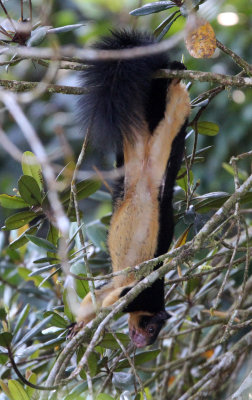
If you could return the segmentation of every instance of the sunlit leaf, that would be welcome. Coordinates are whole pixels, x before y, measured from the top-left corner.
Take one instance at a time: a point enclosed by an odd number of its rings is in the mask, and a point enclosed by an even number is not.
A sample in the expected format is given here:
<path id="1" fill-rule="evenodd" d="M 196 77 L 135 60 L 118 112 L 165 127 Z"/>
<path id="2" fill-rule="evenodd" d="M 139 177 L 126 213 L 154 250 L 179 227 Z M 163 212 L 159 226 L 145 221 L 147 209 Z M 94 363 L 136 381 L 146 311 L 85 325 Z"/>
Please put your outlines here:
<path id="1" fill-rule="evenodd" d="M 231 165 L 230 165 L 226 163 L 222 163 L 222 167 L 231 175 L 234 176 L 234 171 Z M 238 172 L 238 176 L 240 180 L 245 181 L 248 177 L 248 175 L 247 171 L 241 171 L 241 169 L 239 169 Z"/>
<path id="2" fill-rule="evenodd" d="M 186 193 L 188 186 L 188 177 L 186 172 L 186 168 L 184 167 L 182 167 L 179 172 L 178 175 L 179 176 L 183 175 L 184 176 L 176 180 L 177 185 L 179 185 Z M 193 180 L 193 174 L 191 170 L 189 172 L 189 180 L 190 185 L 192 184 Z"/>
<path id="3" fill-rule="evenodd" d="M 38 161 L 36 156 L 31 152 L 27 151 L 23 153 L 22 160 L 22 170 L 24 175 L 27 175 L 33 177 L 37 183 L 41 191 L 43 187 L 42 169 L 41 166 Z"/>
<path id="4" fill-rule="evenodd" d="M 0 380 L 0 385 L 3 391 L 7 396 L 9 400 L 14 400 L 14 398 L 12 396 L 7 384 L 1 379 Z"/>
<path id="5" fill-rule="evenodd" d="M 27 243 L 28 242 L 28 238 L 25 236 L 28 234 L 32 235 L 36 233 L 38 229 L 38 227 L 37 226 L 33 226 L 24 231 L 18 238 L 12 241 L 9 245 L 10 248 L 13 249 L 17 249 L 21 247 Z"/>
<path id="6" fill-rule="evenodd" d="M 178 248 L 182 246 L 186 243 L 187 238 L 190 228 L 189 226 L 180 236 L 177 240 L 173 247 L 174 249 Z"/>
<path id="7" fill-rule="evenodd" d="M 28 381 L 34 385 L 37 383 L 37 375 L 33 372 L 29 371 L 30 373 L 29 377 L 27 377 Z M 35 391 L 35 389 L 31 387 L 27 386 L 26 390 L 29 397 L 32 398 L 32 396 Z"/>
<path id="8" fill-rule="evenodd" d="M 197 123 L 197 127 L 198 133 L 199 133 L 203 135 L 209 136 L 213 136 L 217 135 L 219 131 L 219 126 L 216 124 L 211 122 L 203 121 Z"/>
<path id="9" fill-rule="evenodd" d="M 1 194 L 0 197 L 0 206 L 10 209 L 17 209 L 29 207 L 29 204 L 24 201 L 20 196 L 12 196 L 5 194 Z"/>
<path id="10" fill-rule="evenodd" d="M 84 298 L 87 294 L 89 292 L 89 288 L 88 281 L 78 279 L 77 277 L 75 281 L 76 287 L 76 291 L 78 295 L 80 298 Z M 78 275 L 81 277 L 82 277 L 86 276 L 83 274 Z"/>
<path id="11" fill-rule="evenodd" d="M 114 400 L 115 398 L 110 396 L 110 395 L 104 393 L 100 393 L 96 398 L 96 400 Z"/>
<path id="12" fill-rule="evenodd" d="M 30 400 L 30 398 L 27 393 L 19 382 L 15 380 L 9 380 L 8 383 L 8 387 L 12 396 L 14 400 Z"/>

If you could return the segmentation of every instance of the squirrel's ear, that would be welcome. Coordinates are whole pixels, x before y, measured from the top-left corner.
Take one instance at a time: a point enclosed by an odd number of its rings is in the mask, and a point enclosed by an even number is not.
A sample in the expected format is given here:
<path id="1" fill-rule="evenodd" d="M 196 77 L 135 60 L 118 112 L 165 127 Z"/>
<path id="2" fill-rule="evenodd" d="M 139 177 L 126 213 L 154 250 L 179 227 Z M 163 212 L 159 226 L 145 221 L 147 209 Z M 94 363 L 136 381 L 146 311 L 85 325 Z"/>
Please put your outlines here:
<path id="1" fill-rule="evenodd" d="M 161 320 L 166 320 L 170 318 L 172 316 L 164 310 L 160 311 L 157 313 L 158 318 Z"/>

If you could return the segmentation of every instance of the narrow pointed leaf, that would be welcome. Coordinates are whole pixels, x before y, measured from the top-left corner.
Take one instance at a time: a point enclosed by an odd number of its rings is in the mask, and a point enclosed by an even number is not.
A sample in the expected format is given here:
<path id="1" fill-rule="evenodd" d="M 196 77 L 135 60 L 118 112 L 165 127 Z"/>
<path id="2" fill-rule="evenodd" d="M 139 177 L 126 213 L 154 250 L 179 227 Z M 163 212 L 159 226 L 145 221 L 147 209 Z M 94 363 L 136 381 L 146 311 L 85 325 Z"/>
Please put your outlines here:
<path id="1" fill-rule="evenodd" d="M 29 241 L 30 241 L 39 247 L 44 249 L 53 253 L 57 253 L 57 249 L 52 243 L 45 239 L 37 237 L 32 235 L 28 234 L 26 236 Z"/>
<path id="2" fill-rule="evenodd" d="M 34 337 L 38 334 L 36 333 L 41 333 L 42 330 L 52 318 L 51 314 L 50 316 L 49 316 L 45 318 L 36 325 L 31 329 L 28 331 L 18 343 L 19 346 L 24 343 L 31 339 L 35 340 L 34 339 Z"/>
<path id="3" fill-rule="evenodd" d="M 88 197 L 99 189 L 101 185 L 100 181 L 97 180 L 93 180 L 87 179 L 85 180 L 80 182 L 76 184 L 76 187 L 77 199 L 80 200 Z M 67 191 L 60 196 L 61 200 L 62 203 L 66 203 L 69 201 L 70 197 L 70 190 Z"/>
<path id="4" fill-rule="evenodd" d="M 54 326 L 61 328 L 66 328 L 69 324 L 62 316 L 55 312 L 51 311 L 48 311 L 44 313 L 45 318 L 46 317 L 51 315 L 52 317 L 51 321 L 50 322 L 51 325 Z"/>
<path id="5" fill-rule="evenodd" d="M 14 328 L 13 335 L 15 335 L 21 327 L 25 321 L 29 313 L 30 309 L 30 305 L 28 304 L 26 304 L 26 305 L 21 312 L 16 323 L 15 330 Z"/>
<path id="6" fill-rule="evenodd" d="M 60 264 L 51 264 L 53 265 L 48 265 L 40 268 L 36 270 L 34 270 L 30 273 L 29 274 L 30 278 L 31 277 L 39 275 L 42 275 L 43 273 L 48 271 L 52 269 L 53 268 L 57 268 L 57 271 Z"/>
<path id="7" fill-rule="evenodd" d="M 172 1 L 157 1 L 155 2 L 149 3 L 145 5 L 130 12 L 131 15 L 138 16 L 142 16 L 150 14 L 157 13 L 164 10 L 172 8 L 176 6 Z"/>
<path id="8" fill-rule="evenodd" d="M 63 27 L 53 28 L 48 30 L 48 33 L 62 33 L 66 32 L 73 31 L 85 25 L 84 23 L 79 23 L 81 24 L 77 24 L 62 26 Z"/>
<path id="9" fill-rule="evenodd" d="M 38 227 L 30 227 L 22 234 L 16 239 L 9 244 L 9 247 L 12 249 L 17 249 L 21 247 L 27 243 L 28 241 L 28 237 L 27 239 L 26 234 L 30 234 L 32 235 L 36 233 L 38 229 Z"/>
<path id="10" fill-rule="evenodd" d="M 159 41 L 169 29 L 169 26 L 167 30 L 167 27 L 179 11 L 176 11 L 171 14 L 155 29 L 154 34 L 158 39 Z"/>

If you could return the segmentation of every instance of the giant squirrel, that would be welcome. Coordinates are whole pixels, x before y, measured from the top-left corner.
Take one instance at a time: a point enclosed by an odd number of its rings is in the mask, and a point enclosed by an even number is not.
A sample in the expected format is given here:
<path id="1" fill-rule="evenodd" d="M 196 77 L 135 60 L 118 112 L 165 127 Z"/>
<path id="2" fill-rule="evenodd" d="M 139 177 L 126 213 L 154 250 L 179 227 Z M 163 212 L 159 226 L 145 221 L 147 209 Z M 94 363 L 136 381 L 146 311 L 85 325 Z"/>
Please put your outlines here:
<path id="1" fill-rule="evenodd" d="M 93 142 L 100 147 L 104 144 L 111 144 L 115 150 L 117 167 L 123 167 L 124 173 L 115 185 L 113 196 L 114 209 L 108 236 L 108 246 L 114 272 L 136 265 L 167 252 L 172 240 L 174 230 L 172 200 L 174 183 L 182 161 L 187 121 L 190 111 L 190 102 L 188 93 L 184 85 L 178 79 L 154 79 L 153 74 L 161 68 L 180 69 L 185 67 L 177 62 L 170 62 L 165 52 L 133 59 L 110 61 L 97 61 L 86 69 L 81 76 L 82 83 L 89 91 L 80 99 L 80 111 L 84 130 L 88 130 Z M 169 314 L 165 311 L 164 296 L 164 279 L 160 278 L 136 297 L 123 311 L 129 313 L 129 331 L 131 339 L 137 347 L 142 347 L 153 343 Z M 116 31 L 96 44 L 93 48 L 106 50 L 132 48 L 136 46 L 145 46 L 155 43 L 154 36 L 134 31 Z M 115 276 L 111 282 L 95 291 L 97 304 L 99 308 L 111 305 L 130 290 L 135 284 L 135 274 Z M 89 293 L 82 302 L 77 317 L 78 326 L 84 325 L 94 318 L 95 310 Z"/>

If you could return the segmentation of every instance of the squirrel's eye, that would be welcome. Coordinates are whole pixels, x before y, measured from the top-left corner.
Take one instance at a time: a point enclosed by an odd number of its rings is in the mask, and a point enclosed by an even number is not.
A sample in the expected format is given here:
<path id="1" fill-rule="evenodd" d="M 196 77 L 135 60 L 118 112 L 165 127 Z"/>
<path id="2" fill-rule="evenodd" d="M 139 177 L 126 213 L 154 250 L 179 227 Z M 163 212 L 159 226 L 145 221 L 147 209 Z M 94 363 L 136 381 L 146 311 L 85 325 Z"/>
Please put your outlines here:
<path id="1" fill-rule="evenodd" d="M 149 326 L 151 327 L 148 327 L 148 332 L 149 334 L 153 334 L 155 332 L 155 328 L 153 326 Z"/>

